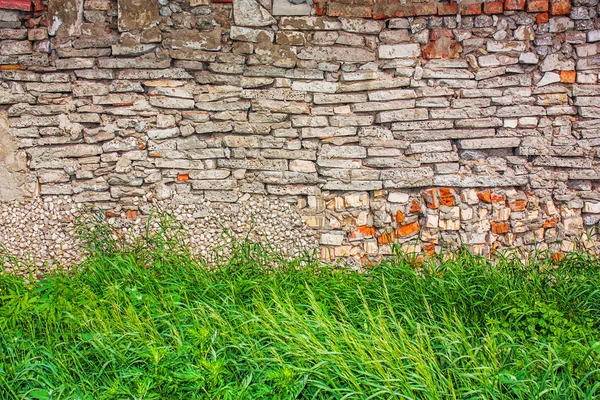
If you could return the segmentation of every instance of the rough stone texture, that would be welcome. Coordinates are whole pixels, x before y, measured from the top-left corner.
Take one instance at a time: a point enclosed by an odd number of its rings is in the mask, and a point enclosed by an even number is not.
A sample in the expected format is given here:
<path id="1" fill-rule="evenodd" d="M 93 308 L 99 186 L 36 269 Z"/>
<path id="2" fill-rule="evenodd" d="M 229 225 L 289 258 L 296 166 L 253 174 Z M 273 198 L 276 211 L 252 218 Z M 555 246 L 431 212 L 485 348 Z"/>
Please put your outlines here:
<path id="1" fill-rule="evenodd" d="M 26 202 L 5 203 L 6 215 L 21 215 L 25 227 L 59 199 L 71 210 L 87 203 L 134 222 L 145 217 L 154 202 L 191 208 L 210 203 L 211 210 L 244 209 L 243 204 L 268 202 L 284 208 L 291 234 L 319 238 L 323 258 L 348 257 L 365 262 L 390 254 L 392 244 L 427 253 L 462 244 L 483 255 L 512 246 L 567 251 L 600 222 L 600 165 L 599 6 L 596 1 L 567 2 L 513 1 L 509 2 L 367 1 L 326 1 L 304 2 L 241 0 L 93 0 L 50 1 L 48 12 L 43 1 L 33 13 L 6 10 L 0 23 L 0 107 L 6 128 L 0 131 L 0 197 L 42 196 Z M 9 243 L 21 255 L 29 238 L 10 230 L 0 241 Z M 54 242 L 30 246 L 41 259 L 59 258 Z M 184 219 L 194 237 L 202 234 L 203 213 Z M 53 230 L 49 217 L 34 223 L 39 229 Z M 282 215 L 276 213 L 264 224 L 276 226 Z M 597 241 L 582 241 L 590 251 L 598 248 Z"/>
<path id="2" fill-rule="evenodd" d="M 158 23 L 159 15 L 159 4 L 158 0 L 118 0 L 118 25 L 120 31 L 129 31 L 147 29 Z"/>
<path id="3" fill-rule="evenodd" d="M 9 201 L 34 196 L 37 185 L 35 181 L 29 179 L 27 172 L 27 166 L 26 153 L 18 149 L 18 142 L 9 133 L 8 120 L 6 111 L 0 110 L 0 201 Z"/>

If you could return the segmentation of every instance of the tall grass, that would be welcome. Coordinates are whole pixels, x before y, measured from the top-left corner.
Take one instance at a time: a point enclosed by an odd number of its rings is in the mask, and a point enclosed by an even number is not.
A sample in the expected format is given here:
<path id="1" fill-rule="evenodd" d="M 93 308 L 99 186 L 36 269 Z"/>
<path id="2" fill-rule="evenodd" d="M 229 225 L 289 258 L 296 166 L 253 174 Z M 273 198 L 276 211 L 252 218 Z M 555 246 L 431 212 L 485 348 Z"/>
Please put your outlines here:
<path id="1" fill-rule="evenodd" d="M 73 275 L 58 273 L 34 284 L 10 275 L 0 275 L 0 398 L 5 399 L 352 399 L 591 399 L 600 397 L 600 262 L 585 254 L 570 254 L 556 266 L 549 260 L 523 265 L 516 259 L 500 259 L 494 264 L 463 251 L 446 258 L 424 262 L 400 253 L 362 274 L 324 265 L 309 254 L 288 260 L 262 245 L 248 241 L 232 243 L 229 256 L 210 266 L 189 256 L 177 229 L 164 217 L 159 228 L 133 243 L 124 244 L 102 219 L 88 219 L 79 229 L 89 256 Z"/>

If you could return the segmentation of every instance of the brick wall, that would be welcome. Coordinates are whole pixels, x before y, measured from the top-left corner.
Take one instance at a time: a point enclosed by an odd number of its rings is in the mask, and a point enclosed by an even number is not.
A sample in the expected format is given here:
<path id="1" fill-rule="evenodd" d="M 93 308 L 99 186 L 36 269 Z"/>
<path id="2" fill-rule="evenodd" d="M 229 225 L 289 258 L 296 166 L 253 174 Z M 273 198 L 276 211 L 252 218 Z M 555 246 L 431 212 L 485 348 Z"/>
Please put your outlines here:
<path id="1" fill-rule="evenodd" d="M 263 196 L 294 205 L 320 241 L 323 257 L 352 256 L 366 260 L 390 253 L 392 243 L 428 253 L 461 243 L 484 255 L 502 247 L 525 246 L 567 250 L 600 221 L 599 117 L 600 27 L 598 0 L 532 0 L 480 1 L 318 0 L 297 4 L 284 0 L 58 0 L 34 3 L 33 11 L 0 10 L 0 104 L 8 113 L 9 132 L 28 159 L 27 170 L 39 197 L 67 196 L 75 202 L 93 204 L 137 217 L 147 211 L 142 205 L 157 200 L 187 205 L 206 200 L 219 205 Z M 586 247 L 597 247 L 597 240 L 585 240 Z"/>

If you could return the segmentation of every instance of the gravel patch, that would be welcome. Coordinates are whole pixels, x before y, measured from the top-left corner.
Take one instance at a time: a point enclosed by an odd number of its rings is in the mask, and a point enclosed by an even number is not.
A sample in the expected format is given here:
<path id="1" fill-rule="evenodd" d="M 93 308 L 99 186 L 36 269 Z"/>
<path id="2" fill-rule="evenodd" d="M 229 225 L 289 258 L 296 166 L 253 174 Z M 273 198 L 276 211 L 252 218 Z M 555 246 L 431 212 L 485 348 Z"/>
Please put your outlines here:
<path id="1" fill-rule="evenodd" d="M 193 255 L 211 259 L 217 249 L 219 254 L 226 255 L 228 250 L 226 245 L 236 240 L 249 239 L 270 245 L 284 254 L 290 256 L 319 247 L 317 232 L 308 228 L 291 204 L 272 198 L 257 196 L 235 204 L 212 203 L 208 201 L 202 201 L 195 204 L 176 204 L 166 201 L 155 201 L 141 207 L 139 213 L 118 209 L 108 211 L 107 221 L 117 229 L 117 234 L 129 242 L 145 234 L 149 215 L 162 212 L 173 216 L 183 226 L 183 238 Z M 90 212 L 90 206 L 74 202 L 68 197 L 46 197 L 0 204 L 0 244 L 5 255 L 13 256 L 26 262 L 16 263 L 5 257 L 5 272 L 26 275 L 40 275 L 56 269 L 69 269 L 81 261 L 86 254 L 79 245 L 75 228 L 78 218 Z M 152 218 L 151 229 L 158 229 L 158 218 Z"/>

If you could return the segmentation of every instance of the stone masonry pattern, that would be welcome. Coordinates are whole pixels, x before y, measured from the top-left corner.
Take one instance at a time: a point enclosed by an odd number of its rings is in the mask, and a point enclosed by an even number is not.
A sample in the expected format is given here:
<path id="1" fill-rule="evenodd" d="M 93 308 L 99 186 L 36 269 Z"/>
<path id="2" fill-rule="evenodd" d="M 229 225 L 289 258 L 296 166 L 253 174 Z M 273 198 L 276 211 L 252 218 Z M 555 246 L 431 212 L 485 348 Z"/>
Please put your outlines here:
<path id="1" fill-rule="evenodd" d="M 432 254 L 448 247 L 464 245 L 476 253 L 488 255 L 501 248 L 523 247 L 562 252 L 581 244 L 590 251 L 599 250 L 595 230 L 600 220 L 600 24 L 598 0 L 415 1 L 407 0 L 39 0 L 0 10 L 0 201 L 0 224 L 11 225 L 20 209 L 42 207 L 38 230 L 53 238 L 57 225 L 44 225 L 55 209 L 92 205 L 126 221 L 146 218 L 156 201 L 171 207 L 208 207 L 216 213 L 245 204 L 262 204 L 263 198 L 277 210 L 289 209 L 296 222 L 286 222 L 293 238 L 314 238 L 324 259 L 347 257 L 366 263 L 391 253 L 393 243 L 410 250 Z M 54 258 L 55 242 L 44 250 L 43 257 Z M 74 217 L 59 223 L 63 230 Z M 277 216 L 266 225 L 278 225 Z"/>

